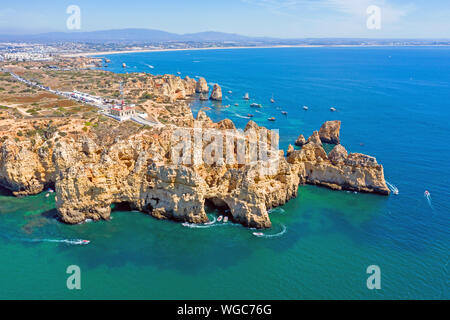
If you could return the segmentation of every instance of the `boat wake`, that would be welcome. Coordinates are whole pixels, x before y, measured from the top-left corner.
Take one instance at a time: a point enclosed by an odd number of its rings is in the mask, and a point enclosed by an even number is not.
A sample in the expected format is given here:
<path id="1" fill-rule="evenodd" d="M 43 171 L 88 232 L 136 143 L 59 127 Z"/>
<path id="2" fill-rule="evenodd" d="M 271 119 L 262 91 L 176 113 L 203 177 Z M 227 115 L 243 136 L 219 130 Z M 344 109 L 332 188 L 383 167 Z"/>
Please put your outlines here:
<path id="1" fill-rule="evenodd" d="M 211 227 L 223 225 L 224 224 L 216 224 L 217 220 L 214 216 L 213 219 L 213 220 L 209 222 L 203 224 L 185 223 L 182 224 L 183 227 L 194 229 L 204 229 L 211 228 Z"/>
<path id="2" fill-rule="evenodd" d="M 91 241 L 79 239 L 65 239 L 61 240 L 55 239 L 21 239 L 22 241 L 34 243 L 59 243 L 71 245 L 88 245 L 90 242 Z"/>
<path id="3" fill-rule="evenodd" d="M 432 202 L 431 194 L 427 191 L 424 194 L 424 196 L 427 202 L 430 207 L 430 208 L 434 210 L 434 208 Z"/>
<path id="4" fill-rule="evenodd" d="M 391 191 L 392 191 L 393 194 L 398 195 L 399 195 L 399 189 L 394 185 L 387 181 L 386 182 L 386 183 Z"/>
<path id="5" fill-rule="evenodd" d="M 256 232 L 253 233 L 254 236 L 260 238 L 264 238 L 268 239 L 273 238 L 277 238 L 282 236 L 287 232 L 287 228 L 285 225 L 281 225 L 282 229 L 283 230 L 278 233 L 274 234 L 267 234 Z"/>
<path id="6" fill-rule="evenodd" d="M 233 112 L 234 116 L 245 119 L 249 119 L 249 117 L 248 116 L 244 116 L 239 114 L 235 112 L 234 113 Z"/>
<path id="7" fill-rule="evenodd" d="M 276 208 L 269 210 L 269 214 L 284 214 L 285 212 L 286 211 L 282 208 L 278 207 L 279 208 Z"/>

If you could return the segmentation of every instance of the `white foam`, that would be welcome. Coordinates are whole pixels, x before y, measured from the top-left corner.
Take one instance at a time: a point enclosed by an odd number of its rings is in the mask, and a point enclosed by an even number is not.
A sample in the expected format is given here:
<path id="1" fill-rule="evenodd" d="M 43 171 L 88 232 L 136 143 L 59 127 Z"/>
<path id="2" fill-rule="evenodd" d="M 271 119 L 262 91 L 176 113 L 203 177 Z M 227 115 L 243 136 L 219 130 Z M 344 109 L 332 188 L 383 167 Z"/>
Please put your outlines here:
<path id="1" fill-rule="evenodd" d="M 400 194 L 399 193 L 399 189 L 394 185 L 387 181 L 386 182 L 386 183 L 391 191 L 396 195 Z"/>
<path id="2" fill-rule="evenodd" d="M 274 208 L 270 210 L 269 209 L 269 214 L 274 214 L 281 213 L 281 214 L 285 213 L 285 210 L 283 208 L 279 207 L 278 208 Z"/>
<path id="3" fill-rule="evenodd" d="M 79 239 L 61 239 L 63 240 L 55 239 L 21 239 L 22 241 L 29 242 L 38 243 L 42 242 L 53 243 L 62 243 L 72 245 L 86 245 L 90 243 L 88 241 L 86 244 L 85 240 Z"/>
<path id="4" fill-rule="evenodd" d="M 285 225 L 281 225 L 282 229 L 282 231 L 276 234 L 269 235 L 267 234 L 261 234 L 261 235 L 257 233 L 253 233 L 254 236 L 260 238 L 267 238 L 265 239 L 273 238 L 277 238 L 283 236 L 287 231 L 287 227 Z"/>

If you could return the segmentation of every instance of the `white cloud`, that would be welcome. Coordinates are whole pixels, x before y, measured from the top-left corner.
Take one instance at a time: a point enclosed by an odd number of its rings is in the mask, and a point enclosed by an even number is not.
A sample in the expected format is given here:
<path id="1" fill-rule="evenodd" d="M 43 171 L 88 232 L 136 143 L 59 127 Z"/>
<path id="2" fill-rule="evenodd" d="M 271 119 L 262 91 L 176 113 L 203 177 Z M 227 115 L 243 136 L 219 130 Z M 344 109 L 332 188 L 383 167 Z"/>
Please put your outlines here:
<path id="1" fill-rule="evenodd" d="M 403 5 L 393 5 L 389 0 L 242 0 L 243 2 L 260 6 L 267 8 L 272 13 L 291 15 L 298 14 L 298 11 L 307 9 L 316 11 L 325 10 L 332 11 L 338 14 L 342 14 L 358 18 L 366 18 L 367 16 L 366 9 L 371 5 L 375 5 L 381 8 L 383 21 L 388 24 L 397 22 L 403 17 L 409 14 L 415 8 L 413 4 Z"/>

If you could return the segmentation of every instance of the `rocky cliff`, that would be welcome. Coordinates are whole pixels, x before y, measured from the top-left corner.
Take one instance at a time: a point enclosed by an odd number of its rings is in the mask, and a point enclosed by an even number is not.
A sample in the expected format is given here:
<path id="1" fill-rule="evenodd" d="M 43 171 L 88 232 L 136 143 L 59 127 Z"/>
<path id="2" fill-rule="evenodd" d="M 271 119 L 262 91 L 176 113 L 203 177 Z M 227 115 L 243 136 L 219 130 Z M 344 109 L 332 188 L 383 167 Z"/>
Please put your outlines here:
<path id="1" fill-rule="evenodd" d="M 206 79 L 202 77 L 200 77 L 197 82 L 196 85 L 196 92 L 199 93 L 209 93 L 209 89 Z"/>
<path id="2" fill-rule="evenodd" d="M 306 183 L 329 187 L 334 189 L 389 194 L 384 178 L 383 168 L 374 158 L 360 154 L 350 154 L 339 144 L 328 156 L 319 141 L 317 131 L 301 151 L 291 149 L 286 159 L 282 151 L 271 153 L 270 164 L 275 165 L 268 169 L 268 161 L 248 161 L 244 164 L 228 164 L 223 161 L 228 151 L 235 155 L 236 148 L 227 146 L 211 164 L 177 164 L 173 155 L 175 135 L 180 128 L 172 125 L 159 128 L 139 130 L 122 135 L 108 134 L 114 137 L 110 143 L 91 132 L 84 132 L 75 126 L 73 121 L 65 126 L 61 125 L 58 129 L 28 137 L 13 138 L 18 133 L 18 127 L 4 131 L 0 149 L 0 183 L 20 196 L 40 193 L 49 186 L 56 186 L 56 204 L 61 221 L 72 224 L 91 219 L 97 220 L 110 218 L 112 204 L 127 203 L 133 208 L 158 218 L 195 223 L 203 223 L 208 221 L 205 211 L 205 203 L 209 202 L 220 208 L 226 209 L 232 220 L 249 227 L 266 228 L 272 226 L 268 212 L 272 208 L 282 205 L 297 195 L 299 184 Z M 236 130 L 234 124 L 229 119 L 214 124 L 202 110 L 187 130 L 194 136 L 195 128 L 212 129 L 231 135 L 232 141 L 239 141 L 258 150 L 271 142 L 272 133 L 250 120 L 244 132 Z M 36 127 L 36 123 L 28 122 L 21 125 L 20 131 L 29 132 Z M 41 129 L 56 125 L 41 121 Z M 201 150 L 205 151 L 210 147 L 208 142 L 202 142 Z M 262 135 L 267 137 L 267 141 L 257 140 Z M 250 151 L 246 151 L 245 158 L 251 159 Z M 63 129 L 71 134 L 61 134 Z"/>
<path id="3" fill-rule="evenodd" d="M 215 84 L 212 91 L 210 99 L 213 100 L 218 101 L 222 101 L 223 95 L 222 96 L 222 91 L 221 87 L 217 84 Z"/>

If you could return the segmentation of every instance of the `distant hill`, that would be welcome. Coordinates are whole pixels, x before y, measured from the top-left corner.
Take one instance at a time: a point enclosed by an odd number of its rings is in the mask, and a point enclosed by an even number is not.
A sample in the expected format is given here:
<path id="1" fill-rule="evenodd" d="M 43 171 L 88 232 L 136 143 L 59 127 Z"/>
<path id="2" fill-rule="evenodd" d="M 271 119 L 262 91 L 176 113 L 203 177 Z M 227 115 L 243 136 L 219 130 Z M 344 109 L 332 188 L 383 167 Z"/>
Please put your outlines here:
<path id="1" fill-rule="evenodd" d="M 193 33 L 184 35 L 157 30 L 149 29 L 123 29 L 119 30 L 94 31 L 90 32 L 55 32 L 32 35 L 0 35 L 0 41 L 25 41 L 48 42 L 102 42 L 156 42 L 179 41 L 248 41 L 254 38 L 244 36 L 236 34 L 208 31 L 210 32 Z"/>
<path id="2" fill-rule="evenodd" d="M 391 44 L 404 45 L 450 45 L 450 39 L 374 39 L 352 38 L 304 38 L 300 39 L 286 38 L 250 37 L 243 35 L 211 31 L 185 34 L 179 34 L 153 29 L 120 29 L 100 31 L 84 32 L 54 32 L 29 35 L 0 35 L 0 42 L 32 42 L 41 43 L 64 42 L 78 42 L 98 44 L 116 43 L 121 44 L 165 43 L 178 41 L 183 42 L 231 42 L 240 43 L 248 45 L 254 44 L 305 45 L 353 45 L 368 44 L 387 45 Z"/>

